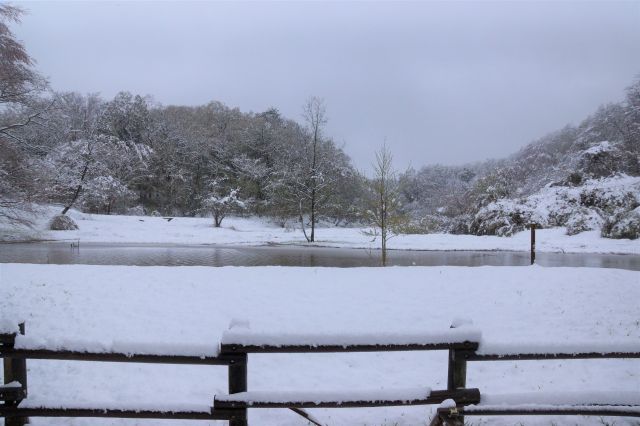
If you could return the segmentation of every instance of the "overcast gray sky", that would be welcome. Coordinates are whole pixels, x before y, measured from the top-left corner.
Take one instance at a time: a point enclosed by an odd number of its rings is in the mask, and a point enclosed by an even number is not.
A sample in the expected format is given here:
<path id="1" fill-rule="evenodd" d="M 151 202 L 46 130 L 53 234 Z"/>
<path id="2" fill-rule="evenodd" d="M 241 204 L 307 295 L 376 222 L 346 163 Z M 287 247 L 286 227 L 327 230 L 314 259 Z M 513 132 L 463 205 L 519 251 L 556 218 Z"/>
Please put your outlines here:
<path id="1" fill-rule="evenodd" d="M 49 2 L 18 2 L 30 12 L 15 30 L 55 89 L 99 93 L 108 98 L 122 90 L 151 95 L 160 103 L 193 105 L 218 100 L 241 110 L 259 112 L 275 105 L 287 117 L 301 120 L 301 106 L 310 94 L 325 98 L 329 120 L 327 133 L 344 145 L 358 169 L 367 170 L 385 136 L 400 169 L 433 163 L 454 164 L 506 156 L 532 140 L 569 123 L 576 124 L 603 103 L 623 99 L 624 89 L 640 71 L 640 2 L 387 2 L 314 3 L 124 2 Z"/>

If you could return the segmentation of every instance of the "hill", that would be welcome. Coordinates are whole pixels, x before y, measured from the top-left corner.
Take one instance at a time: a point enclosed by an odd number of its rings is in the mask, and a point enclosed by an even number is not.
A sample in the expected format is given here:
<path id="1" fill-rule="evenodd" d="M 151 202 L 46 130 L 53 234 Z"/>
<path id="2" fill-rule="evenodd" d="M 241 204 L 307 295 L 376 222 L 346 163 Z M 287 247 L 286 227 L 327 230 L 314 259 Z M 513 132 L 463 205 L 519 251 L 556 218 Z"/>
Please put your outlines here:
<path id="1" fill-rule="evenodd" d="M 461 166 L 429 166 L 416 171 L 410 170 L 401 176 L 402 192 L 405 208 L 413 219 L 413 228 L 425 232 L 471 233 L 478 235 L 510 235 L 523 229 L 527 223 L 534 221 L 543 226 L 565 226 L 569 235 L 586 230 L 600 229 L 604 236 L 616 238 L 638 238 L 640 234 L 640 186 L 636 177 L 640 176 L 640 80 L 629 87 L 625 101 L 603 106 L 577 126 L 568 126 L 531 143 L 508 158 Z"/>

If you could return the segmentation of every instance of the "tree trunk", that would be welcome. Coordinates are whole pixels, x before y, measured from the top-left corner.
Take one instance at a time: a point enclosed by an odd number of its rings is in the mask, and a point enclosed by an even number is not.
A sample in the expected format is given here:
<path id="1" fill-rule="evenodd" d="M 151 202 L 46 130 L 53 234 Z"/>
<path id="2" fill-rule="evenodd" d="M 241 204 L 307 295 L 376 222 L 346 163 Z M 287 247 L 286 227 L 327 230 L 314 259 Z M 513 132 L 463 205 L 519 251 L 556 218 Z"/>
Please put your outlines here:
<path id="1" fill-rule="evenodd" d="M 382 266 L 386 266 L 387 255 L 386 248 L 386 237 L 383 233 L 382 240 L 382 254 L 381 258 L 382 262 Z"/>
<path id="2" fill-rule="evenodd" d="M 311 204 L 311 229 L 310 238 L 309 242 L 314 242 L 315 222 L 315 192 L 315 187 L 312 191 Z"/>
<path id="3" fill-rule="evenodd" d="M 313 150 L 312 169 L 312 182 L 311 205 L 311 231 L 310 238 L 309 242 L 314 242 L 315 230 L 315 216 L 316 194 L 316 179 L 317 169 L 316 171 L 317 163 L 317 145 L 318 141 L 319 121 L 316 121 L 314 128 Z"/>
<path id="4" fill-rule="evenodd" d="M 64 208 L 61 214 L 64 216 L 73 205 L 77 199 L 82 189 L 83 182 L 84 180 L 89 167 L 89 163 L 85 164 L 85 165 L 81 175 L 80 182 L 75 191 L 73 196 L 71 200 Z"/>
<path id="5" fill-rule="evenodd" d="M 221 226 L 221 221 L 222 223 L 223 216 L 219 213 L 214 212 L 214 225 L 217 229 L 218 228 Z"/>
<path id="6" fill-rule="evenodd" d="M 380 206 L 381 206 L 381 252 L 382 267 L 386 266 L 386 257 L 387 253 L 386 251 L 387 235 L 387 231 L 386 214 L 387 216 L 386 207 L 386 201 L 385 203 L 386 191 L 385 186 L 383 186 L 381 192 Z M 385 181 L 382 185 L 386 185 Z"/>
<path id="7" fill-rule="evenodd" d="M 307 235 L 304 223 L 304 219 L 302 205 L 302 201 L 300 201 L 299 204 L 299 218 L 301 225 L 302 230 L 304 235 L 307 242 L 310 242 L 310 240 L 308 236 Z"/>

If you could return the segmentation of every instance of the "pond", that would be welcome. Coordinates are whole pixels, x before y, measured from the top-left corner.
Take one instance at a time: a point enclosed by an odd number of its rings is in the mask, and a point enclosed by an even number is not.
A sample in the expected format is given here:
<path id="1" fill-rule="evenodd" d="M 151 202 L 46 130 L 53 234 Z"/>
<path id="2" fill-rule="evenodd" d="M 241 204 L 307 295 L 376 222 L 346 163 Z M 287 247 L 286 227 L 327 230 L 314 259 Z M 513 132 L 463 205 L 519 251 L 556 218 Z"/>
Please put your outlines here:
<path id="1" fill-rule="evenodd" d="M 24 243 L 0 244 L 0 263 L 73 264 L 162 266 L 267 266 L 346 267 L 379 266 L 379 252 L 362 249 L 330 248 L 294 246 L 263 246 L 259 247 L 199 245 L 117 244 L 95 243 L 81 243 L 79 249 L 66 242 L 50 242 L 46 243 Z M 463 266 L 513 266 L 529 264 L 529 252 L 481 251 L 424 251 L 390 250 L 387 264 L 397 266 L 442 266 L 446 265 Z M 543 266 L 564 266 L 618 268 L 632 270 L 640 270 L 640 256 L 632 255 L 543 253 L 537 253 L 536 262 Z"/>

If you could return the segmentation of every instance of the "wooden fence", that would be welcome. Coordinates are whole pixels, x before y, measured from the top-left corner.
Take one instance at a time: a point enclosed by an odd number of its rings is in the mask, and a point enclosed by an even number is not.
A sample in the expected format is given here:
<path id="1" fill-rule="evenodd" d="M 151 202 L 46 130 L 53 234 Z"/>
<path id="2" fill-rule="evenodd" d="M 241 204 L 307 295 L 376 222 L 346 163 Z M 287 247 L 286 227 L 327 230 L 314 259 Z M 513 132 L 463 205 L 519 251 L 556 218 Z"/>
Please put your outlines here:
<path id="1" fill-rule="evenodd" d="M 523 410 L 491 407 L 483 407 L 481 394 L 478 389 L 466 387 L 467 362 L 559 359 L 640 358 L 640 351 L 569 351 L 557 353 L 515 353 L 501 354 L 479 353 L 479 341 L 452 339 L 429 339 L 423 343 L 402 343 L 392 342 L 349 344 L 337 343 L 311 344 L 290 342 L 279 344 L 223 341 L 216 356 L 180 355 L 158 355 L 142 353 L 112 353 L 16 348 L 16 334 L 0 334 L 0 355 L 4 360 L 4 386 L 0 388 L 0 417 L 6 417 L 6 426 L 23 426 L 29 417 L 97 417 L 204 420 L 227 420 L 231 426 L 247 426 L 247 409 L 274 408 L 285 408 L 293 410 L 315 424 L 321 424 L 306 412 L 304 408 L 337 408 L 439 404 L 452 398 L 457 406 L 439 408 L 433 420 L 432 425 L 462 425 L 465 415 L 489 415 L 522 414 Z M 202 365 L 223 366 L 228 368 L 228 395 L 215 395 L 212 407 L 97 407 L 87 408 L 34 406 L 29 404 L 27 382 L 27 359 Z M 248 392 L 247 365 L 250 353 L 329 353 L 352 352 L 427 351 L 448 350 L 448 371 L 447 390 L 426 390 L 422 393 L 373 397 L 354 392 L 340 398 L 328 393 L 325 399 L 316 394 L 310 396 L 302 392 Z M 617 407 L 588 407 L 576 406 L 573 411 L 555 409 L 550 407 L 525 414 L 582 414 L 640 416 L 640 400 L 637 405 Z M 25 334 L 24 324 L 20 324 L 20 333 Z"/>

